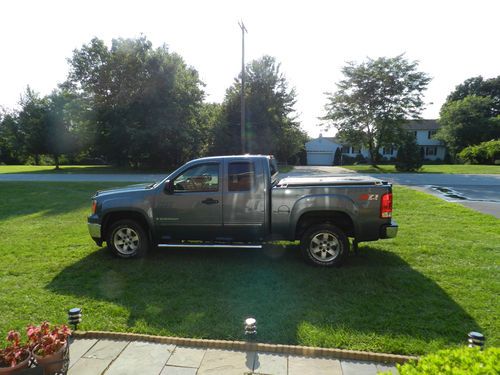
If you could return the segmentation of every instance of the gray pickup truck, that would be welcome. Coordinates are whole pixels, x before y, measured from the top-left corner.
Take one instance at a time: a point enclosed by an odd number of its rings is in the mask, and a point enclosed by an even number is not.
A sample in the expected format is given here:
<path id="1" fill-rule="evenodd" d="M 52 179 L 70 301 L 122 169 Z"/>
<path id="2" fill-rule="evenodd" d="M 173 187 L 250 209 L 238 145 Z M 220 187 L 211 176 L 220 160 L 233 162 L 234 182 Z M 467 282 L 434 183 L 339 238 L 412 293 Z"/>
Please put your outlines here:
<path id="1" fill-rule="evenodd" d="M 325 266 L 340 265 L 349 250 L 349 237 L 353 238 L 353 244 L 363 241 L 372 241 L 396 236 L 398 227 L 392 219 L 392 186 L 386 182 L 366 176 L 315 176 L 279 178 L 275 159 L 270 156 L 252 155 L 209 157 L 193 160 L 180 167 L 163 180 L 153 184 L 98 191 L 92 199 L 92 212 L 88 219 L 88 228 L 91 236 L 100 247 L 105 240 L 108 248 L 120 257 L 127 258 L 145 255 L 150 246 L 182 248 L 187 247 L 201 247 L 262 248 L 262 242 L 276 240 L 300 240 L 303 254 L 308 261 L 316 265 Z"/>

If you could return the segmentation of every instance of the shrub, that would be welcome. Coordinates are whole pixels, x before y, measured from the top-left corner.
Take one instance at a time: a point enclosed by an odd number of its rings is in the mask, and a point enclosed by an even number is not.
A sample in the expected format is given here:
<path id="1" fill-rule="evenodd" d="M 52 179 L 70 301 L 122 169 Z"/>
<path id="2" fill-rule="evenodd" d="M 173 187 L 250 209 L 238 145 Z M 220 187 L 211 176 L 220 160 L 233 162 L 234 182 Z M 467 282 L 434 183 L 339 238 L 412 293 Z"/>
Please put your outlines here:
<path id="1" fill-rule="evenodd" d="M 483 142 L 477 145 L 468 146 L 462 150 L 459 154 L 459 158 L 466 163 L 473 164 L 495 164 L 496 160 L 500 159 L 500 140 L 491 140 L 493 141 Z"/>
<path id="2" fill-rule="evenodd" d="M 420 148 L 417 144 L 415 138 L 413 134 L 408 132 L 402 136 L 399 144 L 395 167 L 397 171 L 402 171 L 409 172 L 416 171 L 420 169 L 422 165 L 422 160 Z"/>
<path id="3" fill-rule="evenodd" d="M 402 365 L 397 365 L 400 375 L 430 375 L 441 374 L 474 375 L 491 375 L 500 373 L 500 348 L 489 348 L 482 351 L 478 348 L 474 348 L 462 347 L 464 348 L 443 350 L 422 357 L 418 362 L 414 361 L 410 361 Z"/>

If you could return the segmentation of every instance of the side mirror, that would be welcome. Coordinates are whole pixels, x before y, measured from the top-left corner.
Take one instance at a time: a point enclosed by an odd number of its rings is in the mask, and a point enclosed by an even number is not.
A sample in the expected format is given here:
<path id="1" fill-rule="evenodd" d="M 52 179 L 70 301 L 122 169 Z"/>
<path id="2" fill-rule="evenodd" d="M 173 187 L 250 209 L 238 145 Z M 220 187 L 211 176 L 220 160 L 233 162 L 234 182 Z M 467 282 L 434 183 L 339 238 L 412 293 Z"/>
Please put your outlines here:
<path id="1" fill-rule="evenodd" d="M 174 186 L 173 181 L 169 180 L 167 180 L 164 187 L 164 192 L 167 194 L 173 194 L 174 190 Z"/>

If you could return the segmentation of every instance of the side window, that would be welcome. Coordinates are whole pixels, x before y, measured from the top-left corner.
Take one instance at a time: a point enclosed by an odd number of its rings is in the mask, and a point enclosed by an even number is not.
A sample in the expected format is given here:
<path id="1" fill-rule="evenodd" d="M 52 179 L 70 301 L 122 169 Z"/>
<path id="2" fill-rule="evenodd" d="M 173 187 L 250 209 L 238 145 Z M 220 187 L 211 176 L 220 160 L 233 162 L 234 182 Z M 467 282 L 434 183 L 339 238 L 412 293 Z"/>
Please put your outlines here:
<path id="1" fill-rule="evenodd" d="M 255 173 L 253 163 L 249 162 L 234 162 L 228 164 L 228 191 L 250 191 L 254 185 Z"/>
<path id="2" fill-rule="evenodd" d="M 185 171 L 174 180 L 174 191 L 203 192 L 214 192 L 219 190 L 219 164 L 215 163 L 208 163 L 194 166 Z"/>

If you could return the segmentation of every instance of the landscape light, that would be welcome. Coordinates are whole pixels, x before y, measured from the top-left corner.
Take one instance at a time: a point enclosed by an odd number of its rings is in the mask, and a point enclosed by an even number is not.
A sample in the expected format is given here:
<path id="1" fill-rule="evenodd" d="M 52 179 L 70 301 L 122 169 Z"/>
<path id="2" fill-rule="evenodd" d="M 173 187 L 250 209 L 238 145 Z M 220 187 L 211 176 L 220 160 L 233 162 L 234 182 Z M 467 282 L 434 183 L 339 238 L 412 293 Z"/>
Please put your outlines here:
<path id="1" fill-rule="evenodd" d="M 245 335 L 254 335 L 257 333 L 256 320 L 255 318 L 250 318 L 252 317 L 245 319 L 244 326 Z"/>
<path id="2" fill-rule="evenodd" d="M 468 333 L 468 347 L 472 348 L 474 347 L 478 347 L 482 350 L 484 346 L 485 340 L 485 339 L 484 335 L 478 332 L 473 331 Z"/>
<path id="3" fill-rule="evenodd" d="M 75 332 L 77 329 L 77 327 L 80 322 L 81 324 L 82 312 L 81 308 L 73 308 L 68 311 L 68 323 L 71 325 L 73 325 Z"/>

